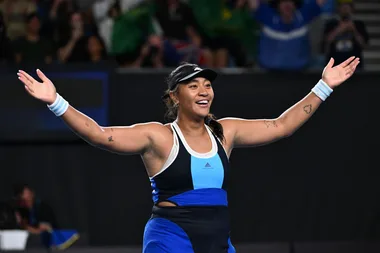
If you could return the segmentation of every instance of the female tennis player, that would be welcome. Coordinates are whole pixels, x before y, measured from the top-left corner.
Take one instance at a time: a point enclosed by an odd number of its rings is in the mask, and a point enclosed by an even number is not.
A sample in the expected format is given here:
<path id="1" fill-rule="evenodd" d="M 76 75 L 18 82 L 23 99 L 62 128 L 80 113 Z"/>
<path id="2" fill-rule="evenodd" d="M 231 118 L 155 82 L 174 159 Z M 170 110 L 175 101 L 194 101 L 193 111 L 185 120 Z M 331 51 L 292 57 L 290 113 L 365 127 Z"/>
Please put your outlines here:
<path id="1" fill-rule="evenodd" d="M 188 253 L 192 252 L 207 253 L 236 252 L 230 241 L 230 230 L 227 197 L 229 166 L 228 159 L 234 147 L 249 147 L 267 144 L 291 135 L 305 123 L 336 87 L 352 76 L 359 62 L 358 58 L 352 57 L 334 67 L 334 59 L 330 60 L 322 73 L 322 77 L 309 94 L 277 118 L 273 119 L 248 120 L 236 118 L 225 118 L 217 120 L 209 113 L 214 96 L 212 84 L 218 74 L 210 69 L 202 69 L 192 64 L 183 64 L 171 72 L 168 78 L 168 89 L 163 97 L 168 109 L 168 116 L 173 117 L 173 122 L 165 125 L 160 123 L 152 122 L 124 127 L 106 127 L 100 126 L 90 118 L 76 110 L 61 96 L 57 93 L 54 84 L 38 69 L 37 74 L 42 82 L 36 80 L 24 71 L 19 71 L 18 76 L 30 95 L 46 104 L 51 111 L 65 122 L 73 131 L 90 144 L 116 153 L 141 155 L 151 182 L 154 205 L 151 218 L 146 224 L 143 243 L 143 253 L 179 252 Z"/>

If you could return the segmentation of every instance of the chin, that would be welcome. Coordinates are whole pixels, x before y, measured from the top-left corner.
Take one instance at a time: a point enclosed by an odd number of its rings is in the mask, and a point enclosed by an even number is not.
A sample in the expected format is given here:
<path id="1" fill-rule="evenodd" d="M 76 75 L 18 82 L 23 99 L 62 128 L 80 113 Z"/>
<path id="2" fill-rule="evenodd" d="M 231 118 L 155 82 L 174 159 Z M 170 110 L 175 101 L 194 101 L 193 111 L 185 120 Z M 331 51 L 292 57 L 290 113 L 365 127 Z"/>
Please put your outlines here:
<path id="1" fill-rule="evenodd" d="M 211 110 L 207 109 L 200 110 L 199 109 L 195 111 L 194 114 L 198 117 L 203 119 L 203 118 L 207 117 L 207 115 L 211 112 L 209 111 Z"/>

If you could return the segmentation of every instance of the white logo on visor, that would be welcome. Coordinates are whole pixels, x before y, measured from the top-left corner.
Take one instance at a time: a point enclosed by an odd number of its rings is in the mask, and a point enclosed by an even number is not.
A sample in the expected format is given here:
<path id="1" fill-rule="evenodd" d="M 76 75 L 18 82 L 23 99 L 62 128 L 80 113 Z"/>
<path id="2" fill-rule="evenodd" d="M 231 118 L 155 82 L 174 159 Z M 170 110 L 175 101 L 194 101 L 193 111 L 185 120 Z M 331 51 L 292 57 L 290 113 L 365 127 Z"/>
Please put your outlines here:
<path id="1" fill-rule="evenodd" d="M 202 71 L 202 69 L 198 67 L 197 67 L 193 70 L 195 71 L 199 71 L 197 70 Z"/>

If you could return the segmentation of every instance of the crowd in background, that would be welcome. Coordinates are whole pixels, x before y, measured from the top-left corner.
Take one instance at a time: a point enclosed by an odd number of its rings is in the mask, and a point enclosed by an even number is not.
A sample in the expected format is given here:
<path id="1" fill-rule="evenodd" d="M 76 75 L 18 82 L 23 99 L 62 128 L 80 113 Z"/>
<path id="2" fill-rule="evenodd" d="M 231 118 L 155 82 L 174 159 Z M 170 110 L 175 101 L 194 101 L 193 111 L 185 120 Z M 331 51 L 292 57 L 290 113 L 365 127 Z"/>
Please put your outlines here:
<path id="1" fill-rule="evenodd" d="M 0 59 L 4 63 L 27 64 L 63 64 L 83 62 L 95 64 L 111 64 L 123 68 L 134 68 L 147 67 L 156 68 L 177 66 L 182 61 L 196 63 L 202 66 L 218 68 L 229 67 L 248 67 L 257 66 L 264 69 L 281 70 L 304 70 L 316 64 L 320 67 L 332 56 L 339 62 L 352 55 L 361 57 L 363 48 L 368 44 L 369 38 L 364 23 L 359 20 L 353 20 L 354 3 L 349 0 L 196 0 L 0 0 L 0 26 L 1 30 Z M 317 29 L 309 29 L 311 23 L 323 16 L 323 24 Z"/>

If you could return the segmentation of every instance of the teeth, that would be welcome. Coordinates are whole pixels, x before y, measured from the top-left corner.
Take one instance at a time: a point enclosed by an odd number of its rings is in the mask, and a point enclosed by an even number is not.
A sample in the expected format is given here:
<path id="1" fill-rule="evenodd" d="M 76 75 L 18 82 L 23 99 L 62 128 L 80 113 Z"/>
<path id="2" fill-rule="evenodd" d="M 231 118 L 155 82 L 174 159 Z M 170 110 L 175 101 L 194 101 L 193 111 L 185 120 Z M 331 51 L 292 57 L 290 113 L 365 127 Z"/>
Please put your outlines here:
<path id="1" fill-rule="evenodd" d="M 208 104 L 208 101 L 206 100 L 201 100 L 203 101 L 199 101 L 196 103 L 201 104 Z"/>

